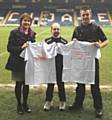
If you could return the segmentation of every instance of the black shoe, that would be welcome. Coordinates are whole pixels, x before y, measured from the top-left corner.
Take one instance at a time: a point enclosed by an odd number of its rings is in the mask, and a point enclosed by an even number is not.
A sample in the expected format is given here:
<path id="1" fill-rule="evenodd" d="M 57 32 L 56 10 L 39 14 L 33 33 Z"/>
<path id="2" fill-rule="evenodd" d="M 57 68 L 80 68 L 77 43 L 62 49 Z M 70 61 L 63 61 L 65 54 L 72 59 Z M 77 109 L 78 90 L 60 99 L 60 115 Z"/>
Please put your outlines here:
<path id="1" fill-rule="evenodd" d="M 97 118 L 101 118 L 103 116 L 103 112 L 102 109 L 96 109 L 95 113 Z"/>
<path id="2" fill-rule="evenodd" d="M 83 107 L 82 106 L 78 106 L 75 104 L 71 105 L 68 107 L 68 110 L 73 111 L 79 111 L 83 110 Z"/>
<path id="3" fill-rule="evenodd" d="M 17 113 L 21 115 L 25 114 L 24 113 L 22 105 L 18 105 L 17 108 Z"/>
<path id="4" fill-rule="evenodd" d="M 27 106 L 29 105 L 23 105 L 23 108 L 24 112 L 31 113 L 33 111 Z"/>

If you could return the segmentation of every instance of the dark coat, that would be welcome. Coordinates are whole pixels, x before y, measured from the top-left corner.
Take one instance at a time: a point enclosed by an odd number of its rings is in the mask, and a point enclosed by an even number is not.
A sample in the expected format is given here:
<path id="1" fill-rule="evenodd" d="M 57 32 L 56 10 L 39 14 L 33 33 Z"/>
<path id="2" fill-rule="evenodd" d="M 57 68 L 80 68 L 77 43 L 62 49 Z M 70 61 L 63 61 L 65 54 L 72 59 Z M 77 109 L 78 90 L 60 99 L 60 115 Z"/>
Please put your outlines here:
<path id="1" fill-rule="evenodd" d="M 20 53 L 21 53 L 23 49 L 21 47 L 24 43 L 28 41 L 35 42 L 35 35 L 36 33 L 31 30 L 30 30 L 28 35 L 25 35 L 22 31 L 21 33 L 20 28 L 19 28 L 12 30 L 10 33 L 9 39 L 8 41 L 7 50 L 10 54 L 6 65 L 5 68 L 12 71 L 18 72 L 22 71 L 20 72 L 24 71 L 25 67 L 25 63 L 24 59 L 20 57 Z"/>

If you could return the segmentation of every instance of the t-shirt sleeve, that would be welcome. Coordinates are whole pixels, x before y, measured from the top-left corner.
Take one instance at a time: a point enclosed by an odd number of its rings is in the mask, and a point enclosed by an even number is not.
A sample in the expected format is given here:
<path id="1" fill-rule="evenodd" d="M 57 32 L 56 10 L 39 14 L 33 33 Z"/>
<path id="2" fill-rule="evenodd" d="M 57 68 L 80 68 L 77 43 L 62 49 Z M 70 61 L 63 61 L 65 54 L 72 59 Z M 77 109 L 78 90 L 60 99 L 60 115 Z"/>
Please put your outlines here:
<path id="1" fill-rule="evenodd" d="M 74 30 L 72 37 L 72 40 L 76 38 L 77 40 L 78 34 L 78 28 L 77 26 Z"/>
<path id="2" fill-rule="evenodd" d="M 107 40 L 107 38 L 103 31 L 102 31 L 101 27 L 98 26 L 97 32 L 98 36 L 98 39 L 102 41 L 102 42 L 106 40 Z"/>

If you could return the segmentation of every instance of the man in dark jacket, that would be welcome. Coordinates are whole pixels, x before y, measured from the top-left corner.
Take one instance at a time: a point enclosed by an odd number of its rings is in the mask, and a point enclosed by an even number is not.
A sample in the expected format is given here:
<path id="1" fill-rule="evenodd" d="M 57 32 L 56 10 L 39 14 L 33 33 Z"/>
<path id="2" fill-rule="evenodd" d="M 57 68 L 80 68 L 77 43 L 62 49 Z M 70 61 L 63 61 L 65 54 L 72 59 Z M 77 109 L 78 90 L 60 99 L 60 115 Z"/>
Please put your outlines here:
<path id="1" fill-rule="evenodd" d="M 78 41 L 94 42 L 96 47 L 98 48 L 102 48 L 106 46 L 108 43 L 108 41 L 104 33 L 100 27 L 92 23 L 91 22 L 91 15 L 92 17 L 91 9 L 86 7 L 84 7 L 80 10 L 80 14 L 82 22 L 80 26 L 76 27 L 75 31 L 73 33 L 72 40 L 75 39 L 80 40 Z M 95 111 L 97 117 L 101 117 L 103 115 L 102 111 L 103 107 L 102 103 L 102 99 L 99 86 L 99 63 L 98 59 L 95 59 L 95 84 L 93 85 L 91 85 L 91 90 L 93 98 L 94 105 Z M 73 110 L 75 111 L 81 109 L 83 107 L 83 103 L 85 96 L 85 84 L 83 84 L 77 83 L 76 93 L 76 97 L 74 102 L 73 104 L 69 106 L 69 110 Z"/>
<path id="2" fill-rule="evenodd" d="M 59 110 L 64 110 L 65 108 L 66 97 L 65 94 L 64 82 L 62 82 L 62 78 L 63 62 L 63 56 L 60 54 L 58 54 L 55 58 L 56 74 L 57 83 L 59 96 L 60 102 L 59 106 Z M 57 23 L 53 23 L 51 27 L 52 37 L 46 39 L 45 42 L 48 44 L 50 44 L 54 42 L 64 44 L 68 43 L 67 42 L 65 39 L 60 36 L 60 25 Z M 46 102 L 44 106 L 44 110 L 48 110 L 46 111 L 50 110 L 51 106 L 51 102 L 53 97 L 53 94 L 54 84 L 48 84 L 46 92 Z"/>

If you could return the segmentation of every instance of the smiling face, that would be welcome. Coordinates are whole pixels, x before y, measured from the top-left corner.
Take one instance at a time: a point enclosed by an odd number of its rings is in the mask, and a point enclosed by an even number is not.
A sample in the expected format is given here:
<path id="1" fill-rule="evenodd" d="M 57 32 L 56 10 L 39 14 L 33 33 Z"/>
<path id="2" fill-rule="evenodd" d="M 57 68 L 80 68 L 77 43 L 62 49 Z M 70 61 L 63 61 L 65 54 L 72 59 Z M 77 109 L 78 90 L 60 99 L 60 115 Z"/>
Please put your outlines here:
<path id="1" fill-rule="evenodd" d="M 23 27 L 25 29 L 29 29 L 31 25 L 31 20 L 28 18 L 26 17 L 22 19 L 21 23 L 21 27 Z"/>
<path id="2" fill-rule="evenodd" d="M 80 10 L 80 16 L 83 24 L 89 24 L 91 19 L 92 14 L 90 9 L 85 10 L 81 9 L 83 10 Z"/>
<path id="3" fill-rule="evenodd" d="M 51 27 L 52 36 L 56 38 L 60 37 L 60 25 L 57 23 L 53 23 Z"/>
<path id="4" fill-rule="evenodd" d="M 20 22 L 20 26 L 24 29 L 29 29 L 31 25 L 32 21 L 32 19 L 29 14 L 25 13 L 21 15 Z"/>

